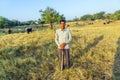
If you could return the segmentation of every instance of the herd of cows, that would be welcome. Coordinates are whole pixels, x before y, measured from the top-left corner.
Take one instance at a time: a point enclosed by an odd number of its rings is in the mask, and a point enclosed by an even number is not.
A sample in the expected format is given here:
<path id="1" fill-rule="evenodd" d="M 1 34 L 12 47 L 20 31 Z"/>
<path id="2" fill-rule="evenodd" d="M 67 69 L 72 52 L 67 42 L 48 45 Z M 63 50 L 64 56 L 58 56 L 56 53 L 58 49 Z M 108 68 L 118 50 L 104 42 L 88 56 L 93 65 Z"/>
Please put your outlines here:
<path id="1" fill-rule="evenodd" d="M 94 21 L 90 21 L 83 23 L 85 24 L 92 25 L 97 22 L 100 23 L 100 21 L 98 20 Z M 105 25 L 109 24 L 113 22 L 112 20 L 104 20 L 106 21 L 101 21 L 102 24 Z"/>
<path id="2" fill-rule="evenodd" d="M 29 27 L 25 29 L 28 34 L 34 30 L 30 27 Z M 8 34 L 11 34 L 12 33 L 12 29 L 10 27 L 7 31 Z M 23 31 L 20 29 L 19 29 L 18 28 L 19 32 Z"/>
<path id="3" fill-rule="evenodd" d="M 34 30 L 32 29 L 34 28 L 28 27 L 25 29 L 25 32 L 29 34 L 30 33 Z M 97 21 L 87 21 L 89 22 L 84 22 L 83 25 L 92 25 Z M 105 25 L 109 24 L 113 22 L 112 20 L 105 20 L 107 21 L 102 21 L 102 24 Z M 9 28 L 7 31 L 8 34 L 11 34 L 12 32 L 12 28 Z M 78 22 L 75 22 L 74 25 L 77 26 L 82 25 Z M 17 30 L 20 32 L 23 30 L 19 29 Z M 71 26 L 72 25 L 68 24 L 67 27 Z M 99 21 L 98 20 L 98 22 L 99 22 Z"/>

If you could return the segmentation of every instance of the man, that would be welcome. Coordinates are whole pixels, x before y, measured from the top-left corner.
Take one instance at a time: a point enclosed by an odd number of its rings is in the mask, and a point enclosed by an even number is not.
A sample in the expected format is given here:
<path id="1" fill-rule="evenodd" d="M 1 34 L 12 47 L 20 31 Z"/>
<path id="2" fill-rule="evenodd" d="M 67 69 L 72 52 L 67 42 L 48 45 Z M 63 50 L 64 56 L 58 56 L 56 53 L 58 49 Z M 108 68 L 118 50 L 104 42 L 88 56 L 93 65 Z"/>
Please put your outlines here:
<path id="1" fill-rule="evenodd" d="M 60 60 L 60 63 L 63 64 L 61 67 L 61 70 L 63 70 L 63 67 L 62 66 L 64 66 L 64 57 L 63 55 L 67 56 L 66 57 L 66 64 L 68 69 L 70 66 L 70 43 L 72 39 L 71 33 L 69 29 L 67 28 L 65 28 L 66 22 L 65 20 L 60 20 L 60 29 L 56 30 L 55 37 L 55 41 L 58 47 L 58 51 Z"/>

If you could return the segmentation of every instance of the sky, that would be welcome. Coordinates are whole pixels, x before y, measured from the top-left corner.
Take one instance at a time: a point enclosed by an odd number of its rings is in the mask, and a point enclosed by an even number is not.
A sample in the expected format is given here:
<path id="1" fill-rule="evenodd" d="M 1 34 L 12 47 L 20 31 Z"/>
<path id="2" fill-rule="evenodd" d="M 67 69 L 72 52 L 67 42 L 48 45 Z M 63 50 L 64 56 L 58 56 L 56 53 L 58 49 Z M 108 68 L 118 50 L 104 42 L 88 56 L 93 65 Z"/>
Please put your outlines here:
<path id="1" fill-rule="evenodd" d="M 101 11 L 105 11 L 107 13 L 113 13 L 118 10 L 120 10 L 120 0 L 0 0 L 0 16 L 2 16 L 11 20 L 13 19 L 21 21 L 36 20 L 37 20 L 41 17 L 40 16 L 39 10 L 44 10 L 48 7 L 50 7 L 54 9 L 61 14 L 65 14 L 64 15 L 66 18 L 66 20 L 71 20 L 76 17 L 80 18 L 82 16 L 86 14 L 93 14 Z"/>

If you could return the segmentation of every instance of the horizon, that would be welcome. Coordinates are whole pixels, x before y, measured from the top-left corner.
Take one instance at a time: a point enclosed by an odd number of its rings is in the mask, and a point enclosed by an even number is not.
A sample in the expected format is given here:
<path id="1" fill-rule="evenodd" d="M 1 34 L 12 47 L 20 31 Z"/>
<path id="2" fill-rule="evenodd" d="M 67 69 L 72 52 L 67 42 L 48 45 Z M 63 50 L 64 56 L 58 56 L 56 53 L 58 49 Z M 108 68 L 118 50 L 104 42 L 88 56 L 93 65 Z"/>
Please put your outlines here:
<path id="1" fill-rule="evenodd" d="M 24 21 L 33 20 L 37 20 L 41 17 L 40 16 L 39 10 L 44 10 L 48 7 L 51 7 L 52 8 L 61 14 L 63 14 L 65 16 L 66 20 L 71 20 L 75 18 L 76 17 L 80 18 L 82 16 L 86 14 L 94 14 L 98 12 L 103 11 L 107 13 L 113 13 L 118 10 L 120 10 L 120 4 L 119 6 L 120 0 L 112 1 L 114 0 L 108 0 L 102 1 L 104 0 L 97 0 L 99 1 L 94 0 L 90 1 L 92 0 L 81 1 L 77 0 L 71 1 L 65 0 L 67 1 L 60 0 L 56 1 L 52 0 L 47 1 L 43 0 L 38 1 L 30 0 L 32 1 L 25 0 L 27 1 L 20 0 L 22 1 L 10 0 L 1 0 L 0 3 L 0 7 L 1 13 L 0 11 L 0 16 L 7 18 L 11 20 L 16 19 L 14 20 Z"/>

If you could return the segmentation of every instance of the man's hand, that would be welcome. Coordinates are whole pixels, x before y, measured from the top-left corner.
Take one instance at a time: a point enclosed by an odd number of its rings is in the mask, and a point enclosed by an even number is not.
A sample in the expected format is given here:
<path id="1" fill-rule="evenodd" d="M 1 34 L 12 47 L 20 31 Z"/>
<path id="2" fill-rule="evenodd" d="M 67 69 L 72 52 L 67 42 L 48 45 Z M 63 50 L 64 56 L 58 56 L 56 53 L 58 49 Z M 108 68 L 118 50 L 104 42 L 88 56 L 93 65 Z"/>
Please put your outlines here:
<path id="1" fill-rule="evenodd" d="M 67 43 L 62 43 L 60 46 L 61 49 L 65 49 L 64 48 L 66 44 Z"/>

